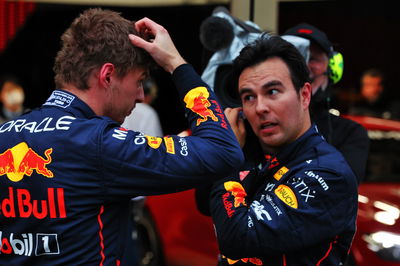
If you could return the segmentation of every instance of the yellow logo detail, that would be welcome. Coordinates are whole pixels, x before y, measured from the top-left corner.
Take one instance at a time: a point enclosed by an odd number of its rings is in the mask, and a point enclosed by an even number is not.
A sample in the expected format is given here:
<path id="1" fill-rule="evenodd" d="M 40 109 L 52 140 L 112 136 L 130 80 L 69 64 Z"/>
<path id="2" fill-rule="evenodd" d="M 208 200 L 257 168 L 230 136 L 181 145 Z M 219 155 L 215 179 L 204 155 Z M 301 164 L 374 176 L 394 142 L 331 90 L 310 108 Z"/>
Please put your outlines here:
<path id="1" fill-rule="evenodd" d="M 285 174 L 290 170 L 286 167 L 285 166 L 281 167 L 274 175 L 274 178 L 279 181 L 282 177 Z"/>
<path id="2" fill-rule="evenodd" d="M 208 99 L 209 97 L 209 92 L 206 87 L 196 87 L 188 92 L 184 98 L 184 102 L 186 103 L 186 107 L 191 110 L 195 113 L 201 117 L 197 119 L 196 126 L 197 126 L 201 123 L 207 121 L 209 117 L 210 118 L 214 121 L 218 121 L 218 118 L 217 118 L 212 110 L 208 108 L 212 105 Z"/>
<path id="3" fill-rule="evenodd" d="M 234 207 L 238 207 L 241 205 L 247 206 L 246 205 L 245 198 L 247 195 L 244 188 L 243 187 L 239 182 L 231 181 L 229 181 L 224 183 L 224 188 L 234 196 Z"/>
<path id="4" fill-rule="evenodd" d="M 162 138 L 159 137 L 149 136 L 146 135 L 147 141 L 148 139 L 148 144 L 151 148 L 155 149 L 159 148 L 162 142 Z"/>
<path id="5" fill-rule="evenodd" d="M 286 204 L 291 207 L 297 209 L 298 207 L 298 202 L 295 194 L 291 188 L 285 185 L 281 184 L 276 188 L 274 192 L 278 197 L 280 199 Z"/>
<path id="6" fill-rule="evenodd" d="M 164 140 L 166 148 L 167 153 L 174 154 L 175 154 L 175 152 L 174 141 L 172 137 L 164 137 Z"/>
<path id="7" fill-rule="evenodd" d="M 222 255 L 222 258 L 227 260 L 228 264 L 231 265 L 235 264 L 239 262 L 243 262 L 247 264 L 249 262 L 250 264 L 259 265 L 263 265 L 263 263 L 261 259 L 255 257 L 253 258 L 244 258 L 235 260 L 227 258 L 226 256 Z"/>

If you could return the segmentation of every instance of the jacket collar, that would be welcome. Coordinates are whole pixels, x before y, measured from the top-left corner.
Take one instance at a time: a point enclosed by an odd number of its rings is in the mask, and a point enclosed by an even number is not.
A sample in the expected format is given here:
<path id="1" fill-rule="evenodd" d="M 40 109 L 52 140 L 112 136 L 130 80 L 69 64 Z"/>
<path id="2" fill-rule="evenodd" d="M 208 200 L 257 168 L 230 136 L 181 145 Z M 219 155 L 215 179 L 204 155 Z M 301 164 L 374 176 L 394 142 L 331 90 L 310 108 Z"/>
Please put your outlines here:
<path id="1" fill-rule="evenodd" d="M 266 163 L 264 168 L 271 169 L 281 166 L 293 163 L 293 162 L 297 162 L 306 160 L 307 154 L 299 150 L 303 151 L 312 146 L 316 144 L 315 138 L 309 138 L 312 136 L 319 136 L 317 126 L 313 123 L 311 127 L 301 136 L 293 142 L 283 147 L 277 154 L 271 155 L 269 154 L 265 155 Z M 323 140 L 321 136 L 320 137 L 318 143 Z"/>
<path id="2" fill-rule="evenodd" d="M 73 114 L 76 117 L 92 118 L 96 115 L 92 109 L 88 105 L 73 94 L 67 91 L 63 90 L 54 90 L 52 93 L 43 105 L 45 107 L 50 106 L 64 109 L 68 112 Z"/>

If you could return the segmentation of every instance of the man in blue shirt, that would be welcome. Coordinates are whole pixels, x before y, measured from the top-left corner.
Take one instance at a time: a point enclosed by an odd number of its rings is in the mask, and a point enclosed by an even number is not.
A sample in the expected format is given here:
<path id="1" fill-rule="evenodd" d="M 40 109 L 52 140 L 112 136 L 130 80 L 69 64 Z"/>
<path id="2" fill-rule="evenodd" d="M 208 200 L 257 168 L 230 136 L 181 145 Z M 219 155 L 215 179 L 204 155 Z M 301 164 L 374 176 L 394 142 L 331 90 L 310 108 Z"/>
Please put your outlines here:
<path id="1" fill-rule="evenodd" d="M 232 109 L 227 107 L 226 114 L 245 153 L 246 163 L 239 172 L 234 172 L 225 179 L 215 183 L 211 192 L 210 210 L 214 222 L 221 255 L 219 265 L 341 265 L 345 260 L 356 228 L 357 202 L 357 184 L 356 177 L 341 153 L 325 141 L 311 121 L 309 108 L 312 92 L 308 69 L 304 59 L 295 47 L 278 36 L 270 37 L 266 36 L 245 47 L 233 63 L 233 76 L 238 85 L 238 91 L 243 107 Z"/>
<path id="2" fill-rule="evenodd" d="M 62 46 L 56 57 L 54 69 L 57 88 L 41 107 L 12 120 L 0 125 L 0 265 L 136 265 L 129 255 L 129 234 L 131 226 L 129 208 L 130 199 L 137 196 L 169 193 L 192 188 L 198 184 L 223 177 L 242 164 L 243 155 L 236 139 L 214 95 L 176 49 L 166 29 L 147 18 L 131 23 L 112 10 L 89 9 L 76 18 L 62 37 Z M 122 128 L 120 125 L 137 103 L 143 101 L 143 83 L 154 61 L 171 74 L 186 109 L 192 136 L 183 138 L 178 136 L 154 137 Z"/>

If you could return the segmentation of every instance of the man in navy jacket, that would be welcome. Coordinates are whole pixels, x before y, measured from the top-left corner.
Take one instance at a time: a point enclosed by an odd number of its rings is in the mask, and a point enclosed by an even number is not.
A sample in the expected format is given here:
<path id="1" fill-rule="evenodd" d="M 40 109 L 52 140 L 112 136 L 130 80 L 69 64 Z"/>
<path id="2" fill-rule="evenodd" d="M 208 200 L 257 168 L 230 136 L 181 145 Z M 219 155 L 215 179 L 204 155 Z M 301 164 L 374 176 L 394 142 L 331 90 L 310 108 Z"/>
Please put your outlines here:
<path id="1" fill-rule="evenodd" d="M 232 169 L 241 165 L 243 157 L 240 147 L 216 99 L 207 86 L 179 54 L 165 29 L 149 19 L 145 18 L 133 24 L 115 12 L 99 9 L 89 9 L 81 14 L 62 36 L 62 47 L 55 60 L 55 79 L 57 88 L 41 107 L 0 126 L 0 265 L 135 265 L 129 258 L 127 246 L 130 231 L 129 204 L 131 198 L 140 195 L 152 195 L 175 192 L 191 188 L 201 183 L 226 176 Z M 185 106 L 192 133 L 190 137 L 167 136 L 163 138 L 150 136 L 124 129 L 120 125 L 137 103 L 143 100 L 142 82 L 146 77 L 152 60 L 170 72 Z"/>
<path id="2" fill-rule="evenodd" d="M 238 82 L 238 91 L 242 104 L 242 108 L 226 109 L 227 116 L 247 157 L 246 164 L 239 172 L 233 173 L 223 180 L 215 183 L 211 192 L 210 210 L 215 225 L 221 256 L 219 265 L 341 265 L 345 260 L 354 235 L 357 210 L 357 182 L 354 174 L 341 153 L 323 139 L 315 125 L 311 122 L 309 108 L 312 93 L 307 66 L 303 58 L 295 47 L 279 36 L 261 38 L 244 48 L 234 62 L 233 66 L 234 76 Z M 241 118 L 243 112 L 246 122 Z"/>

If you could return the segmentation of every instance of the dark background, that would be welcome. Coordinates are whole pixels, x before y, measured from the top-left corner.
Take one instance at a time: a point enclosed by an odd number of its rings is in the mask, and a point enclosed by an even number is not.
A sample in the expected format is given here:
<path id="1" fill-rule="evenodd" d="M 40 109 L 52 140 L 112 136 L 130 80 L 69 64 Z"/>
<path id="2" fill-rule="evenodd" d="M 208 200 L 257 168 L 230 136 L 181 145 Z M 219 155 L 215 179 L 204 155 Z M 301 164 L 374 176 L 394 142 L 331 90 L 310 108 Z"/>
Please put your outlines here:
<path id="1" fill-rule="evenodd" d="M 372 67 L 381 69 L 386 77 L 386 91 L 394 98 L 400 99 L 400 90 L 397 86 L 400 82 L 400 55 L 399 51 L 400 45 L 400 17 L 396 2 L 382 0 L 376 1 L 349 0 L 345 1 L 303 2 L 282 2 L 279 6 L 279 34 L 283 34 L 289 28 L 299 23 L 305 22 L 314 25 L 326 33 L 335 50 L 341 52 L 344 58 L 344 73 L 341 81 L 335 85 L 334 93 L 340 98 L 345 99 L 353 93 L 358 93 L 360 77 L 363 71 Z"/>
<path id="2" fill-rule="evenodd" d="M 22 81 L 26 94 L 25 105 L 30 108 L 35 108 L 43 104 L 54 88 L 54 73 L 52 69 L 56 54 L 60 47 L 60 37 L 78 15 L 84 10 L 94 6 L 76 5 L 44 4 L 37 4 L 34 12 L 0 56 L 0 74 L 13 73 Z M 196 70 L 200 73 L 202 69 L 203 48 L 199 39 L 199 30 L 201 22 L 211 14 L 216 5 L 192 5 L 188 6 L 155 7 L 147 8 L 106 6 L 96 6 L 120 12 L 122 16 L 130 20 L 138 20 L 145 16 L 149 17 L 165 27 L 169 32 L 182 56 L 194 66 Z M 183 108 L 173 84 L 170 79 L 170 75 L 161 69 L 157 69 L 153 74 L 159 87 L 158 96 L 153 105 L 159 114 L 163 129 L 165 134 L 176 134 L 187 128 Z"/>
<path id="3" fill-rule="evenodd" d="M 369 2 L 354 0 L 349 1 L 297 2 L 283 2 L 279 4 L 278 34 L 282 34 L 285 30 L 301 22 L 306 22 L 314 25 L 325 31 L 337 51 L 341 52 L 344 57 L 344 75 L 342 79 L 337 85 L 337 92 L 357 91 L 361 72 L 370 67 L 379 67 L 387 74 L 388 88 L 393 97 L 399 97 L 400 91 L 397 87 L 400 81 L 399 64 L 400 17 L 395 4 L 384 1 Z M 76 16 L 90 6 L 76 5 L 37 4 L 35 11 L 28 19 L 25 25 L 10 43 L 4 52 L 0 54 L 0 74 L 11 73 L 15 74 L 22 80 L 26 93 L 26 99 L 25 104 L 30 108 L 38 107 L 45 101 L 54 87 L 52 67 L 56 53 L 60 47 L 60 37 Z M 136 21 L 146 15 L 161 24 L 168 30 L 181 54 L 200 74 L 204 66 L 206 55 L 199 39 L 199 30 L 201 22 L 211 14 L 216 5 L 189 5 L 187 6 L 155 7 L 147 8 L 102 6 L 122 13 L 125 18 Z M 163 128 L 165 134 L 175 134 L 187 128 L 182 107 L 168 74 L 161 70 L 153 72 L 159 89 L 159 95 L 153 105 L 159 113 Z"/>

